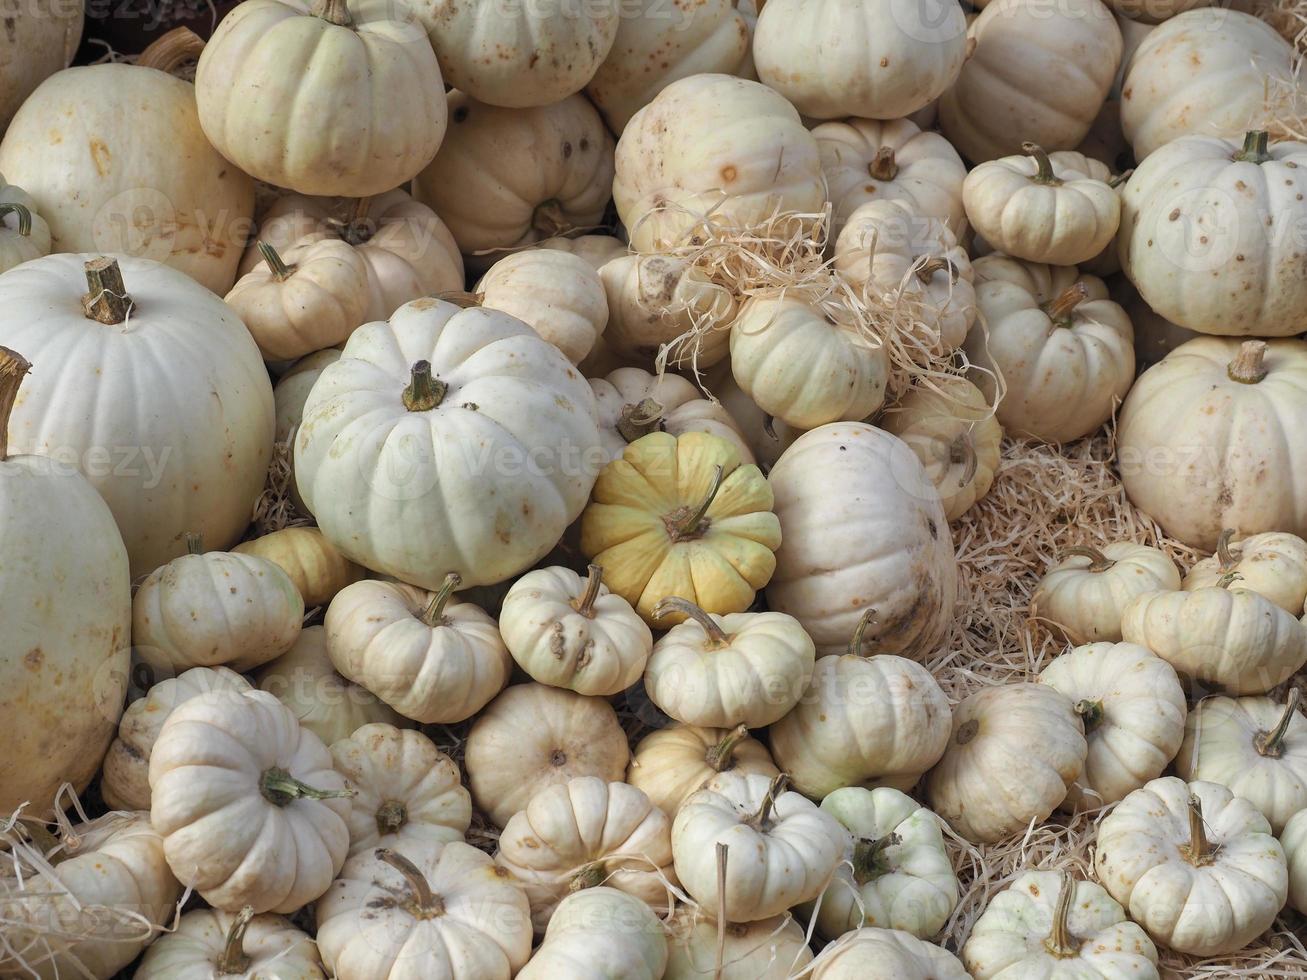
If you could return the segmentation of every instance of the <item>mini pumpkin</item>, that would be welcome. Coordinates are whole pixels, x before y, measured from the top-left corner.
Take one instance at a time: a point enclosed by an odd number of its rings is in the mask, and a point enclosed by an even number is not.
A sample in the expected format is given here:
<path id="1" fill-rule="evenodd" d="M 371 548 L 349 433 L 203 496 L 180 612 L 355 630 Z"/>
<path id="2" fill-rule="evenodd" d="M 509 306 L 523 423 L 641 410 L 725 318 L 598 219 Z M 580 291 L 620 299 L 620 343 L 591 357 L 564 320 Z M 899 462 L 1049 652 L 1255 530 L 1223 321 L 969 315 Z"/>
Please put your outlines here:
<path id="1" fill-rule="evenodd" d="M 752 464 L 754 459 L 737 422 L 720 402 L 710 401 L 690 380 L 674 374 L 652 374 L 640 368 L 617 368 L 602 379 L 592 379 L 590 383 L 596 399 L 600 422 L 601 436 L 610 461 L 620 458 L 628 444 L 654 431 L 663 431 L 678 436 L 691 431 L 705 432 L 724 439 L 737 448 L 744 464 Z"/>
<path id="2" fill-rule="evenodd" d="M 786 980 L 811 962 L 813 954 L 806 941 L 804 930 L 797 921 L 788 915 L 746 923 L 727 923 L 721 931 L 712 918 L 693 906 L 681 905 L 667 924 L 669 959 L 663 980 Z M 721 935 L 719 968 L 719 931 Z"/>
<path id="3" fill-rule="evenodd" d="M 1293 816 L 1286 824 L 1279 838 L 1286 855 L 1289 880 L 1288 897 L 1288 907 L 1302 913 L 1307 906 L 1307 809 Z"/>
<path id="4" fill-rule="evenodd" d="M 0 273 L 26 261 L 49 254 L 51 247 L 51 233 L 48 225 L 38 212 L 37 206 L 31 197 L 20 187 L 7 183 L 0 174 Z"/>
<path id="5" fill-rule="evenodd" d="M 720 772 L 735 771 L 772 777 L 779 773 L 765 745 L 750 736 L 744 724 L 728 730 L 675 723 L 645 735 L 635 747 L 626 776 L 627 782 L 641 790 L 670 817 L 674 817 L 683 802 Z"/>
<path id="6" fill-rule="evenodd" d="M 620 977 L 624 980 L 659 980 L 664 977 L 668 956 L 668 946 L 662 923 L 650 908 L 639 899 L 613 888 L 595 887 L 564 898 L 551 920 L 543 942 L 529 962 L 517 975 L 518 980 L 551 980 L 565 976 L 572 980 L 606 980 L 610 977 Z"/>
<path id="7" fill-rule="evenodd" d="M 1235 575 L 1238 586 L 1260 594 L 1291 614 L 1301 613 L 1307 600 L 1307 542 L 1296 535 L 1283 532 L 1267 532 L 1251 535 L 1236 542 L 1234 530 L 1226 529 L 1219 536 L 1215 555 L 1196 562 L 1183 581 L 1183 589 L 1191 591 L 1216 585 L 1227 575 Z"/>
<path id="8" fill-rule="evenodd" d="M 1074 643 L 1115 642 L 1122 639 L 1121 625 L 1125 609 L 1135 597 L 1149 592 L 1179 590 L 1180 576 L 1173 561 L 1161 550 L 1132 542 L 1111 542 L 1100 549 L 1084 544 L 1062 550 L 1062 558 L 1040 581 L 1031 600 L 1031 615 L 1056 626 Z"/>
<path id="9" fill-rule="evenodd" d="M 939 946 L 920 940 L 906 932 L 872 927 L 865 927 L 844 935 L 840 941 L 830 944 L 813 962 L 812 980 L 967 980 L 970 976 L 956 956 Z"/>
<path id="10" fill-rule="evenodd" d="M 316 527 L 287 527 L 239 544 L 232 549 L 234 553 L 256 556 L 271 561 L 285 572 L 301 595 L 305 606 L 311 608 L 328 605 L 340 590 L 364 577 L 364 570 L 344 557 L 322 534 Z"/>
<path id="11" fill-rule="evenodd" d="M 234 914 L 210 909 L 194 909 L 180 918 L 174 931 L 162 936 L 150 946 L 134 974 L 142 980 L 207 980 L 220 977 L 235 977 L 241 980 L 319 980 L 326 976 L 313 939 L 282 916 L 267 914 L 256 916 L 248 907 Z"/>
<path id="12" fill-rule="evenodd" d="M 579 364 L 590 352 L 607 325 L 609 313 L 604 287 L 595 269 L 582 258 L 556 249 L 529 249 L 506 256 L 495 263 L 475 287 L 481 305 L 507 313 L 530 325 L 541 338 L 558 347 L 573 364 Z"/>

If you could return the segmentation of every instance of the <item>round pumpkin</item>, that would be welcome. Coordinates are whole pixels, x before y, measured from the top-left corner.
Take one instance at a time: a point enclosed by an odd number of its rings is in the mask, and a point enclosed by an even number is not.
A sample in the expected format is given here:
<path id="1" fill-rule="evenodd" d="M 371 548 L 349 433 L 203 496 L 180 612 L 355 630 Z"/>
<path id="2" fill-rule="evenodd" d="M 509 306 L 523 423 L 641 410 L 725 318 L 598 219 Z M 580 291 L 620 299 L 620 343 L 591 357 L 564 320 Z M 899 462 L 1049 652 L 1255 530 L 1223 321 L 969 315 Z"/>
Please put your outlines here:
<path id="1" fill-rule="evenodd" d="M 44 7 L 14 7 L 8 12 L 12 25 L 6 32 L 0 46 L 0 65 L 0 133 L 9 124 L 13 116 L 41 81 L 67 66 L 72 60 L 82 37 L 84 16 L 83 8 L 75 4 Z"/>
<path id="2" fill-rule="evenodd" d="M 342 352 L 334 347 L 308 355 L 296 361 L 278 380 L 274 389 L 275 421 L 274 443 L 287 443 L 293 445 L 295 433 L 302 419 L 303 407 L 314 384 L 326 366 L 340 359 Z"/>
<path id="3" fill-rule="evenodd" d="M 748 729 L 743 725 L 727 730 L 675 723 L 645 735 L 635 747 L 626 776 L 627 782 L 643 791 L 669 818 L 674 816 L 683 802 L 720 772 L 735 771 L 772 777 L 779 773 L 765 745 L 748 735 Z"/>
<path id="4" fill-rule="evenodd" d="M 690 905 L 680 905 L 667 925 L 669 958 L 663 980 L 786 980 L 807 966 L 813 957 L 801 925 L 788 914 L 751 923 L 728 923 L 720 931 L 716 922 L 702 910 Z M 719 930 L 721 943 L 720 964 L 718 968 Z"/>
<path id="5" fill-rule="evenodd" d="M 1287 822 L 1279 838 L 1286 856 L 1289 878 L 1288 907 L 1301 913 L 1307 906 L 1307 809 L 1298 813 Z"/>
<path id="6" fill-rule="evenodd" d="M 1225 529 L 1218 539 L 1216 553 L 1195 563 L 1183 580 L 1183 588 L 1187 591 L 1214 586 L 1227 575 L 1235 575 L 1238 586 L 1259 593 L 1291 614 L 1300 614 L 1307 599 L 1307 542 L 1295 535 L 1281 532 L 1270 532 L 1251 535 L 1237 542 L 1234 530 Z"/>
<path id="7" fill-rule="evenodd" d="M 51 234 L 48 224 L 39 214 L 35 201 L 20 187 L 7 183 L 0 174 L 0 273 L 24 262 L 49 254 L 51 247 Z"/>
<path id="8" fill-rule="evenodd" d="M 534 248 L 551 249 L 570 253 L 584 260 L 597 271 L 610 261 L 629 252 L 625 241 L 611 235 L 596 234 L 572 235 L 548 238 L 534 243 L 527 247 Z"/>
<path id="9" fill-rule="evenodd" d="M 596 270 L 581 257 L 551 249 L 526 249 L 498 260 L 475 286 L 481 306 L 504 312 L 531 326 L 539 336 L 560 349 L 572 364 L 579 364 L 590 352 L 607 325 L 609 314 L 605 290 Z"/>
<path id="10" fill-rule="evenodd" d="M 745 464 L 754 463 L 754 458 L 736 421 L 721 403 L 708 400 L 694 383 L 676 374 L 652 374 L 640 368 L 617 368 L 602 379 L 590 379 L 599 415 L 601 434 L 610 462 L 621 457 L 627 445 L 653 431 L 664 431 L 676 436 L 693 431 L 704 432 L 724 439 L 735 446 Z"/>
<path id="11" fill-rule="evenodd" d="M 1174 591 L 1180 589 L 1180 577 L 1173 561 L 1159 549 L 1130 542 L 1111 542 L 1100 550 L 1089 545 L 1064 549 L 1062 558 L 1040 581 L 1031 599 L 1031 615 L 1058 628 L 1074 643 L 1115 642 L 1122 639 L 1121 626 L 1125 608 L 1138 596 L 1155 591 Z"/>
<path id="12" fill-rule="evenodd" d="M 650 908 L 638 898 L 612 888 L 595 887 L 564 898 L 551 920 L 543 942 L 529 962 L 517 975 L 518 980 L 552 980 L 561 976 L 574 980 L 606 980 L 615 976 L 627 980 L 659 980 L 664 977 L 668 956 L 668 946 L 662 923 Z"/>
<path id="13" fill-rule="evenodd" d="M 899 930 L 865 927 L 847 934 L 841 941 L 830 944 L 813 962 L 812 980 L 967 980 L 971 976 L 951 952 Z"/>
<path id="14" fill-rule="evenodd" d="M 271 561 L 285 572 L 301 595 L 307 608 L 325 606 L 344 587 L 363 578 L 364 570 L 347 559 L 314 527 L 288 527 L 236 545 L 233 553 L 252 555 Z"/>
<path id="15" fill-rule="evenodd" d="M 175 931 L 165 934 L 150 946 L 134 975 L 142 980 L 210 980 L 223 977 L 235 977 L 241 980 L 319 980 L 326 976 L 313 940 L 284 917 L 268 914 L 256 916 L 247 908 L 235 914 L 207 909 L 194 909 L 179 918 Z"/>

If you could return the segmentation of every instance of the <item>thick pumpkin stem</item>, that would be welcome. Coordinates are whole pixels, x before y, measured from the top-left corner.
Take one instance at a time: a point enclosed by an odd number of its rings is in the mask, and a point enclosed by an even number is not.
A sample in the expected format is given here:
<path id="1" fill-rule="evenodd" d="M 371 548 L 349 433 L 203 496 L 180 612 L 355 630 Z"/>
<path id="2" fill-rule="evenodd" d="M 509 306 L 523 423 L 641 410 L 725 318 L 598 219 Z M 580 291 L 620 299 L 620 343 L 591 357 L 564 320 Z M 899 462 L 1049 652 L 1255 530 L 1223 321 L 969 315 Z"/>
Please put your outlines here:
<path id="1" fill-rule="evenodd" d="M 571 226 L 564 214 L 561 202 L 556 199 L 549 199 L 535 207 L 532 219 L 532 228 L 545 237 L 556 237 L 569 230 Z"/>
<path id="2" fill-rule="evenodd" d="M 1077 281 L 1065 289 L 1056 297 L 1045 305 L 1045 311 L 1056 327 L 1071 327 L 1071 316 L 1078 305 L 1088 299 L 1088 289 L 1084 281 Z"/>
<path id="3" fill-rule="evenodd" d="M 8 457 L 8 425 L 17 396 L 23 380 L 31 368 L 30 363 L 18 353 L 8 348 L 0 347 L 0 463 Z"/>
<path id="4" fill-rule="evenodd" d="M 379 848 L 374 853 L 375 857 L 392 867 L 403 876 L 412 894 L 412 901 L 409 910 L 416 918 L 425 919 L 433 918 L 444 914 L 445 908 L 442 899 L 433 893 L 427 880 L 418 867 L 412 863 L 409 859 L 389 848 Z"/>
<path id="5" fill-rule="evenodd" d="M 1075 880 L 1070 871 L 1064 871 L 1062 877 L 1062 885 L 1055 908 L 1050 933 L 1044 943 L 1045 950 L 1054 958 L 1063 959 L 1075 957 L 1080 953 L 1069 928 L 1069 914 L 1075 891 Z"/>
<path id="6" fill-rule="evenodd" d="M 758 828 L 765 828 L 769 823 L 777 798 L 788 789 L 789 781 L 789 776 L 783 772 L 772 778 L 758 811 L 749 819 L 749 823 Z"/>
<path id="7" fill-rule="evenodd" d="M 1086 734 L 1090 732 L 1102 722 L 1104 715 L 1104 707 L 1101 700 L 1081 699 L 1074 704 L 1074 711 L 1081 718 Z"/>
<path id="8" fill-rule="evenodd" d="M 254 909 L 247 905 L 238 912 L 232 922 L 227 934 L 223 951 L 215 964 L 216 972 L 220 975 L 242 975 L 250 969 L 251 957 L 244 951 L 243 942 L 249 924 L 254 915 Z"/>
<path id="9" fill-rule="evenodd" d="M 188 555 L 195 556 L 202 555 L 204 552 L 202 534 L 195 532 L 185 532 L 184 537 Z"/>
<path id="10" fill-rule="evenodd" d="M 852 859 L 854 880 L 861 886 L 877 879 L 892 870 L 883 854 L 888 848 L 897 846 L 903 842 L 899 834 L 892 833 L 880 838 L 859 838 L 855 841 Z"/>
<path id="11" fill-rule="evenodd" d="M 257 240 L 256 246 L 261 256 L 275 279 L 279 282 L 285 282 L 296 270 L 296 266 L 286 264 L 274 247 L 270 244 L 262 240 Z"/>
<path id="12" fill-rule="evenodd" d="M 618 432 L 628 444 L 644 436 L 662 430 L 664 405 L 652 398 L 645 398 L 637 403 L 624 405 L 616 426 Z"/>
<path id="13" fill-rule="evenodd" d="M 30 236 L 32 215 L 30 210 L 22 204 L 11 202 L 0 203 L 0 219 L 11 213 L 17 215 L 18 221 L 17 231 L 21 236 L 26 237 Z"/>
<path id="14" fill-rule="evenodd" d="M 950 260 L 942 256 L 933 256 L 916 268 L 915 273 L 918 279 L 924 284 L 929 284 L 935 273 L 946 270 L 949 272 L 951 283 L 957 283 L 959 275 L 956 265 Z"/>
<path id="15" fill-rule="evenodd" d="M 310 786 L 295 778 L 287 771 L 273 766 L 263 772 L 260 779 L 260 791 L 264 798 L 276 806 L 283 807 L 298 799 L 321 800 L 352 797 L 356 794 L 354 790 L 347 789 L 331 790 L 320 790 Z"/>
<path id="16" fill-rule="evenodd" d="M 745 724 L 740 724 L 729 732 L 718 742 L 707 750 L 705 757 L 705 763 L 716 772 L 724 772 L 733 766 L 733 754 L 740 741 L 748 737 L 749 731 Z"/>
<path id="17" fill-rule="evenodd" d="M 1218 565 L 1222 573 L 1228 573 L 1238 562 L 1239 558 L 1230 549 L 1230 545 L 1236 530 L 1227 528 L 1223 530 L 1219 536 L 1215 553 L 1218 561 Z"/>
<path id="18" fill-rule="evenodd" d="M 395 834 L 408 823 L 408 814 L 406 805 L 400 800 L 386 800 L 378 808 L 375 815 L 375 820 L 379 834 L 383 836 Z"/>
<path id="19" fill-rule="evenodd" d="M 84 268 L 89 291 L 81 298 L 85 316 L 107 325 L 123 324 L 133 310 L 134 304 L 127 292 L 118 263 L 112 257 L 100 257 L 86 262 Z"/>
<path id="20" fill-rule="evenodd" d="M 1280 758 L 1284 751 L 1283 740 L 1297 711 L 1301 693 L 1297 687 L 1291 687 L 1282 714 L 1275 728 L 1269 731 L 1259 733 L 1254 739 L 1254 747 L 1260 755 L 1270 758 Z"/>
<path id="21" fill-rule="evenodd" d="M 594 618 L 594 605 L 599 596 L 603 577 L 603 567 L 596 564 L 590 564 L 587 568 L 587 576 L 584 592 L 574 604 L 574 607 L 579 614 L 588 618 Z"/>
<path id="22" fill-rule="evenodd" d="M 445 578 L 440 588 L 434 595 L 431 602 L 424 611 L 421 617 L 422 622 L 427 626 L 433 628 L 446 624 L 444 616 L 444 611 L 451 597 L 461 582 L 461 576 L 456 572 L 449 572 Z"/>
<path id="23" fill-rule="evenodd" d="M 895 179 L 900 171 L 896 162 L 894 149 L 889 146 L 880 146 L 868 167 L 869 175 L 874 179 L 881 181 L 891 181 Z"/>
<path id="24" fill-rule="evenodd" d="M 607 879 L 607 873 L 603 861 L 595 861 L 583 867 L 570 878 L 568 885 L 569 891 L 573 892 L 599 886 Z"/>
<path id="25" fill-rule="evenodd" d="M 1232 160 L 1239 162 L 1248 162 L 1256 164 L 1261 164 L 1270 160 L 1271 156 L 1268 151 L 1269 141 L 1269 133 L 1264 130 L 1254 130 L 1246 133 L 1241 151 L 1233 155 Z"/>
<path id="26" fill-rule="evenodd" d="M 850 656 L 860 657 L 867 656 L 863 652 L 864 640 L 866 629 L 874 621 L 874 609 L 868 608 L 862 614 L 849 642 L 847 651 Z"/>
<path id="27" fill-rule="evenodd" d="M 1037 173 L 1030 179 L 1036 183 L 1050 185 L 1059 185 L 1064 182 L 1055 175 L 1051 162 L 1047 153 L 1042 147 L 1035 143 L 1027 141 L 1022 143 L 1021 147 L 1022 153 L 1034 159 L 1037 167 Z"/>
<path id="28" fill-rule="evenodd" d="M 1268 346 L 1264 340 L 1250 340 L 1242 343 L 1238 352 L 1227 368 L 1227 374 L 1230 380 L 1243 384 L 1258 384 L 1267 377 L 1268 370 L 1264 364 Z"/>
<path id="29" fill-rule="evenodd" d="M 410 383 L 402 392 L 402 400 L 405 407 L 410 412 L 428 411 L 440 406 L 448 390 L 448 384 L 433 376 L 430 362 L 422 359 L 412 366 Z"/>
<path id="30" fill-rule="evenodd" d="M 346 0 L 315 0 L 310 10 L 311 14 L 336 26 L 348 27 L 353 25 L 353 21 L 348 9 Z"/>
<path id="31" fill-rule="evenodd" d="M 1212 863 L 1215 858 L 1216 850 L 1207 839 L 1200 800 L 1196 795 L 1190 795 L 1188 803 L 1188 813 L 1190 836 L 1189 843 L 1180 847 L 1181 854 L 1191 865 L 1202 866 Z"/>
<path id="32" fill-rule="evenodd" d="M 668 597 L 659 601 L 653 609 L 654 618 L 659 619 L 673 612 L 679 612 L 700 625 L 707 635 L 713 648 L 720 648 L 729 645 L 729 637 L 715 620 L 704 610 L 690 601 L 680 597 Z"/>
<path id="33" fill-rule="evenodd" d="M 1084 557 L 1090 560 L 1087 570 L 1094 573 L 1101 573 L 1109 570 L 1117 563 L 1095 547 L 1087 545 L 1068 547 L 1062 555 Z"/>
<path id="34" fill-rule="evenodd" d="M 185 27 L 178 27 L 160 36 L 139 55 L 135 65 L 139 67 L 149 67 L 171 74 L 188 61 L 198 60 L 205 46 L 205 41 L 193 31 Z"/>
<path id="35" fill-rule="evenodd" d="M 666 521 L 669 535 L 674 542 L 698 538 L 707 530 L 706 525 L 707 514 L 723 484 L 725 476 L 724 466 L 717 465 L 707 494 L 699 506 L 687 515 L 676 514 Z"/>

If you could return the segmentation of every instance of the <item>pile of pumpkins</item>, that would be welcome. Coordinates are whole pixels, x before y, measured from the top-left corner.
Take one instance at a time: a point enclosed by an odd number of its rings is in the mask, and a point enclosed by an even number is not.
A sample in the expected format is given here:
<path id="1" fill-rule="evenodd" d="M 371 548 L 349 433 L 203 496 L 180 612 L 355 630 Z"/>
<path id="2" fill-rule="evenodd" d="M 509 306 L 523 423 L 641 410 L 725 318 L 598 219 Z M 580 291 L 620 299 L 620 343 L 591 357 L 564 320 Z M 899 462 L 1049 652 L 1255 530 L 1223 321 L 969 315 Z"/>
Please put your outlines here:
<path id="1" fill-rule="evenodd" d="M 185 29 L 163 35 L 133 62 L 65 68 L 81 22 L 27 10 L 0 43 L 0 125 L 0 718 L 0 975 L 160 978 L 230 976 L 364 980 L 897 978 L 1158 977 L 1161 956 L 1228 957 L 1256 942 L 1286 907 L 1307 914 L 1307 729 L 1293 681 L 1307 659 L 1307 342 L 1307 144 L 1279 140 L 1261 113 L 1268 90 L 1295 92 L 1295 47 L 1251 13 L 1185 0 L 989 0 L 970 13 L 954 0 L 731 3 L 244 0 L 203 41 Z M 1041 576 L 1029 613 L 1067 647 L 1023 681 L 981 687 L 954 704 L 927 667 L 955 629 L 959 577 L 950 523 L 974 521 L 1012 439 L 1058 445 L 1097 435 L 1116 415 L 1115 459 L 1128 499 L 1201 559 L 1182 572 L 1164 551 L 1133 541 L 1071 548 Z M 949 834 L 985 849 L 1048 820 L 1099 809 L 1090 881 L 1058 868 L 1029 868 L 1005 884 L 951 951 L 938 943 L 961 912 Z M 258 535 L 251 517 L 277 464 L 291 468 L 290 525 Z M 783 218 L 824 261 L 786 281 L 791 252 L 766 241 Z M 775 273 L 771 287 L 728 275 L 729 263 Z M 905 376 L 895 344 L 920 358 Z M 630 741 L 620 711 L 643 721 Z"/>

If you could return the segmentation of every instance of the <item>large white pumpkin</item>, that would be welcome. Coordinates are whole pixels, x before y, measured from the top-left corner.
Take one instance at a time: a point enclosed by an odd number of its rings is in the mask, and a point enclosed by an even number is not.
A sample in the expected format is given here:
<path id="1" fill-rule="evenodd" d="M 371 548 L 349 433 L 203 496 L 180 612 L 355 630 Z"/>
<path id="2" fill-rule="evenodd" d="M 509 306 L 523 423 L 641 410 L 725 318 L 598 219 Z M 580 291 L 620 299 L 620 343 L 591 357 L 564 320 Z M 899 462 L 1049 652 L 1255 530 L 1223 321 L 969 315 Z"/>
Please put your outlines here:
<path id="1" fill-rule="evenodd" d="M 33 5 L 12 5 L 6 8 L 6 31 L 0 41 L 0 131 L 4 130 L 19 107 L 41 81 L 67 66 L 74 56 L 81 39 L 84 19 L 82 4 Z"/>

